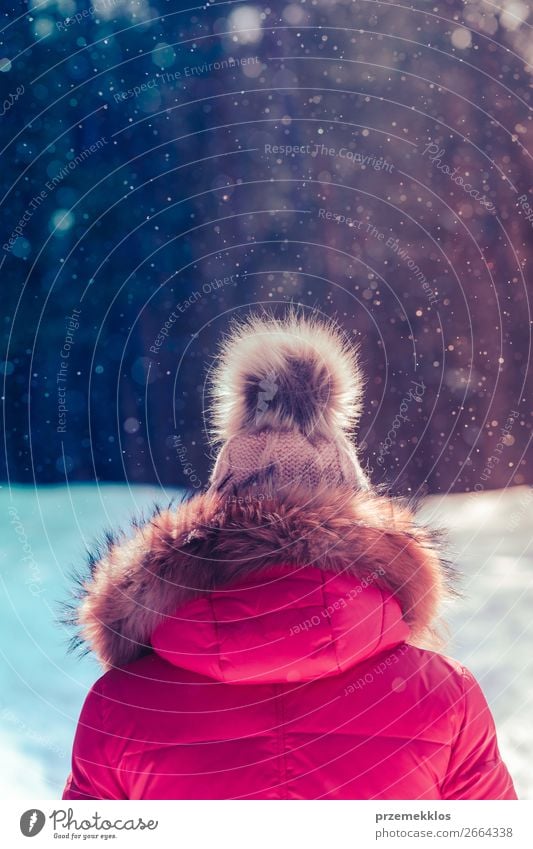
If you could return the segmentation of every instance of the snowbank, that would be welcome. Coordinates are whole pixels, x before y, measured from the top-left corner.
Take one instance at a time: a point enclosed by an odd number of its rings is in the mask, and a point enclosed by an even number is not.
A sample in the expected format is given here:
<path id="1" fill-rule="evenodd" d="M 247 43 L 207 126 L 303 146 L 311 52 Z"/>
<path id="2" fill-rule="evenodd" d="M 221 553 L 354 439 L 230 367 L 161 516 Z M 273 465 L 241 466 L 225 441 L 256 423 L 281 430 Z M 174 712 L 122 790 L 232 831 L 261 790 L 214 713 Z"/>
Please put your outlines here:
<path id="1" fill-rule="evenodd" d="M 533 580 L 533 487 L 514 487 L 506 490 L 428 498 L 421 513 L 425 520 L 449 530 L 452 558 L 463 576 L 460 585 L 462 597 L 452 604 L 445 617 L 450 625 L 450 642 L 447 652 L 455 656 L 475 673 L 483 688 L 496 720 L 501 751 L 513 776 L 520 798 L 533 798 Z"/>

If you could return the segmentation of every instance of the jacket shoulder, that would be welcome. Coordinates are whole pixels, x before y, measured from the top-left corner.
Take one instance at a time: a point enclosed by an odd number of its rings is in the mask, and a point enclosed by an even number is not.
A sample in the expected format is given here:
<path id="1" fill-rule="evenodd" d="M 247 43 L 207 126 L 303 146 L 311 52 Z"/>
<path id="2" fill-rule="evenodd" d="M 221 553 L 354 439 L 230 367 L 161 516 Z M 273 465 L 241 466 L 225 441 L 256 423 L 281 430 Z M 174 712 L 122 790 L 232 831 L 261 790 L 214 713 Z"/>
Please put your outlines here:
<path id="1" fill-rule="evenodd" d="M 430 669 L 435 675 L 441 675 L 446 678 L 450 677 L 457 680 L 460 683 L 464 674 L 469 670 L 459 661 L 452 657 L 437 651 L 420 647 L 406 643 L 407 649 L 406 654 L 411 656 L 412 660 L 420 665 L 421 667 Z"/>
<path id="2" fill-rule="evenodd" d="M 465 695 L 472 683 L 478 686 L 475 678 L 468 668 L 454 658 L 433 650 L 426 649 L 407 644 L 407 649 L 403 655 L 403 673 L 407 680 L 411 680 L 415 684 L 419 695 L 425 695 L 434 702 L 447 705 L 456 714 L 463 713 Z"/>
<path id="3" fill-rule="evenodd" d="M 113 723 L 113 717 L 121 717 L 125 711 L 129 712 L 136 707 L 151 707 L 164 697 L 165 691 L 179 684 L 187 684 L 192 675 L 174 666 L 153 652 L 128 664 L 114 667 L 105 672 L 94 684 L 88 698 L 94 694 L 102 698 L 106 705 L 106 720 Z"/>

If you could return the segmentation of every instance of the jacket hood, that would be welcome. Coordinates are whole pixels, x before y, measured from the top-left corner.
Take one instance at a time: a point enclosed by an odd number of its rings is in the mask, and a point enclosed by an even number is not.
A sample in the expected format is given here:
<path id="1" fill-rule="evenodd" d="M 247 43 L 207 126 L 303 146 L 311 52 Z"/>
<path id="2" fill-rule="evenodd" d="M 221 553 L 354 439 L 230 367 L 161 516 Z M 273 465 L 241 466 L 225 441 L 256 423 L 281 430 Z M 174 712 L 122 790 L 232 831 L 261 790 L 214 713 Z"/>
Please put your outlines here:
<path id="1" fill-rule="evenodd" d="M 329 574 L 316 567 L 290 567 L 280 567 L 185 604 L 172 616 L 165 617 L 152 636 L 151 642 L 155 652 L 174 665 L 223 682 L 244 684 L 301 682 L 338 674 L 407 638 L 410 629 L 403 620 L 399 604 L 393 597 L 368 581 L 361 581 L 350 574 Z"/>
<path id="2" fill-rule="evenodd" d="M 435 533 L 417 525 L 410 509 L 395 499 L 343 487 L 316 494 L 307 489 L 287 488 L 284 492 L 251 488 L 235 497 L 222 496 L 209 489 L 177 507 L 158 511 L 144 524 L 134 523 L 132 534 L 108 535 L 104 549 L 89 558 L 89 576 L 80 578 L 76 600 L 71 606 L 68 621 L 77 628 L 73 643 L 94 651 L 105 668 L 126 664 L 154 650 L 178 665 L 201 664 L 206 674 L 226 680 L 257 674 L 260 661 L 246 658 L 263 654 L 271 675 L 295 672 L 295 658 L 317 655 L 319 668 L 325 671 L 334 643 L 346 663 L 363 656 L 375 637 L 376 647 L 388 639 L 388 627 L 376 628 L 382 617 L 392 623 L 398 610 L 414 641 L 427 643 L 432 636 L 440 602 L 450 590 L 451 571 L 438 554 Z M 286 640 L 287 631 L 309 618 L 305 613 L 308 581 L 310 610 L 324 609 L 321 585 L 326 597 L 341 597 L 362 582 L 370 584 L 348 608 L 339 609 L 330 620 L 319 612 L 320 626 Z M 215 644 L 215 624 L 222 620 L 231 652 L 237 646 L 239 660 L 232 672 L 232 657 Z M 269 650 L 261 649 L 261 638 Z M 253 626 L 250 616 L 257 612 Z"/>

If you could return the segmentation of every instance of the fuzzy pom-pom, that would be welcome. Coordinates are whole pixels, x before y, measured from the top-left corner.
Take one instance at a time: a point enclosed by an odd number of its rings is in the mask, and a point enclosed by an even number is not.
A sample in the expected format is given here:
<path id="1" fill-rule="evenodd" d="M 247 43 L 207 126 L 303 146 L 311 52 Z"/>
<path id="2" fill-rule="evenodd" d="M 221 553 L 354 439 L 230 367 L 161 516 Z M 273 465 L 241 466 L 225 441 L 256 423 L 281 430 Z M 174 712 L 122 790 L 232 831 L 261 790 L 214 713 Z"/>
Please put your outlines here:
<path id="1" fill-rule="evenodd" d="M 217 441 L 225 441 L 244 432 L 256 432 L 264 428 L 279 429 L 298 429 L 307 437 L 335 438 L 335 434 L 351 432 L 359 417 L 362 387 L 362 379 L 357 363 L 356 348 L 333 321 L 314 317 L 310 318 L 294 311 L 284 318 L 253 314 L 243 321 L 236 323 L 222 345 L 210 379 L 212 433 Z"/>

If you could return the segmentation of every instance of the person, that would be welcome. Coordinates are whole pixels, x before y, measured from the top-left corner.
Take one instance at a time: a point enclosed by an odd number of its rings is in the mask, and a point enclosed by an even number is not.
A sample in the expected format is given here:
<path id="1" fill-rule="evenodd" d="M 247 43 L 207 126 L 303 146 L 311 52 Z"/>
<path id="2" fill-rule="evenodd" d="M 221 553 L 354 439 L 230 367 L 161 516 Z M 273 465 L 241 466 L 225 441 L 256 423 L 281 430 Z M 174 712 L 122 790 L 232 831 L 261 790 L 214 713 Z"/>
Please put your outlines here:
<path id="1" fill-rule="evenodd" d="M 367 478 L 354 448 L 354 431 L 361 408 L 362 381 L 354 348 L 335 323 L 293 312 L 280 318 L 256 314 L 236 325 L 223 342 L 210 378 L 212 437 L 219 449 L 208 487 L 179 506 L 157 511 L 145 524 L 135 524 L 132 533 L 109 539 L 106 550 L 93 560 L 74 615 L 80 639 L 97 655 L 106 671 L 90 690 L 81 712 L 64 799 L 515 799 L 512 781 L 499 753 L 494 723 L 486 701 L 470 670 L 436 650 L 440 604 L 450 591 L 450 576 L 433 533 L 418 524 L 407 504 L 378 492 Z"/>

